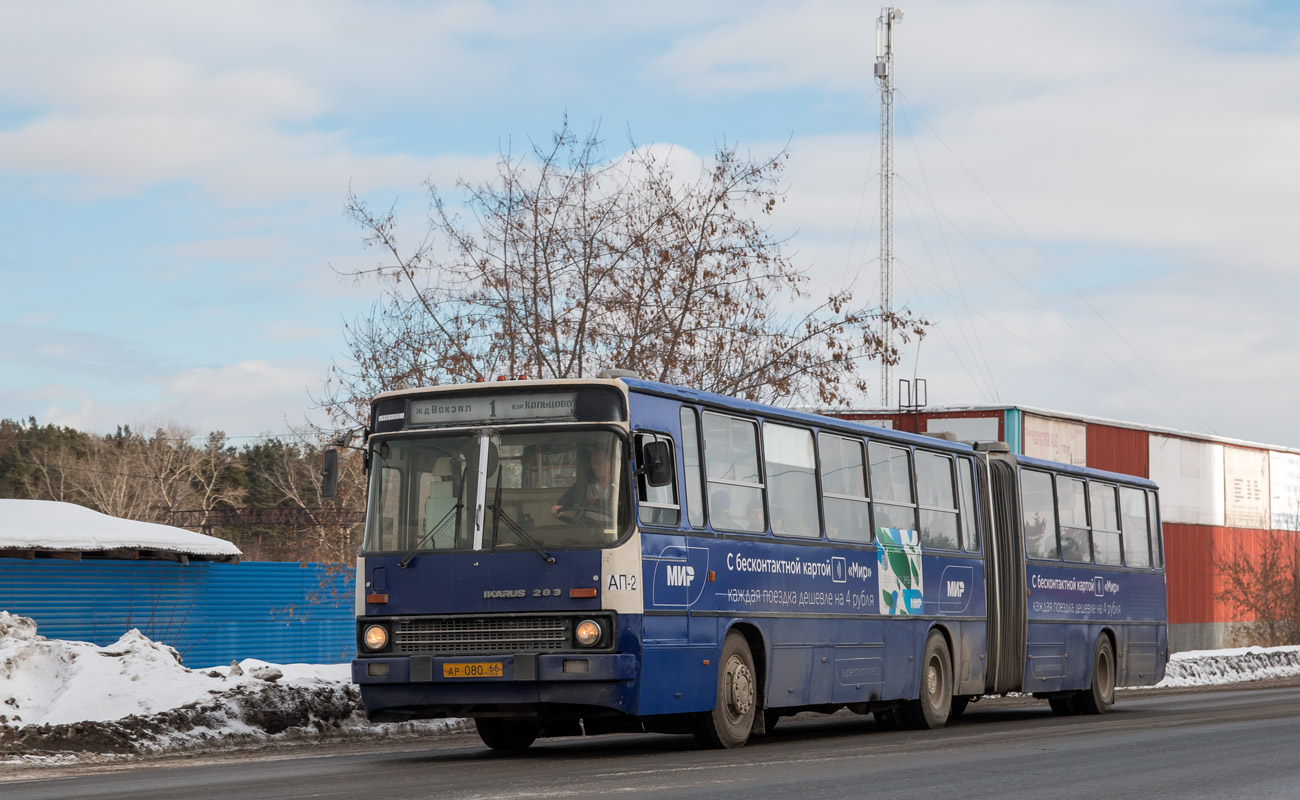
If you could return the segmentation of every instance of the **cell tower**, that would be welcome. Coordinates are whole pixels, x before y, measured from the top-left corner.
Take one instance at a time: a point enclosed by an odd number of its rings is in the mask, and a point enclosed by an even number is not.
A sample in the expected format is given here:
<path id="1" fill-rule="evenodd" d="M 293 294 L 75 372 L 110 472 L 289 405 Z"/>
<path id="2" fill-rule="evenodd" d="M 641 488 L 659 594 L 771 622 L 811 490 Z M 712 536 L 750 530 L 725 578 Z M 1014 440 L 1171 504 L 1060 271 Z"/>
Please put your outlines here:
<path id="1" fill-rule="evenodd" d="M 893 332 L 890 317 L 893 311 L 893 215 L 894 141 L 893 111 L 894 79 L 893 30 L 895 25 L 902 22 L 903 12 L 886 5 L 877 21 L 877 54 L 873 73 L 880 86 L 881 100 L 880 266 L 881 272 L 880 284 L 883 322 L 883 349 L 881 364 L 881 408 L 890 407 L 891 366 L 888 362 L 888 356 L 893 346 Z"/>

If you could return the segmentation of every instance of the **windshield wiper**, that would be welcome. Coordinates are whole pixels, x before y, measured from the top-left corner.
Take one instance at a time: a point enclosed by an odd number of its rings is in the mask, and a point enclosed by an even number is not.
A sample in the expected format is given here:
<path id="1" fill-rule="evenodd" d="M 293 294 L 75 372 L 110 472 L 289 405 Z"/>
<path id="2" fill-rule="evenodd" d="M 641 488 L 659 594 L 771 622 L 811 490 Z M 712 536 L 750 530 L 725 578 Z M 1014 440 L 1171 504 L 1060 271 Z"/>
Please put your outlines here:
<path id="1" fill-rule="evenodd" d="M 538 542 L 519 525 L 502 509 L 496 504 L 490 504 L 486 507 L 494 513 L 494 523 L 498 520 L 503 521 L 516 535 L 533 549 L 547 564 L 556 564 L 555 558 L 545 551 L 542 545 Z"/>
<path id="2" fill-rule="evenodd" d="M 494 503 L 486 506 L 493 514 L 493 524 L 492 539 L 494 548 L 498 537 L 499 522 L 504 521 L 511 530 L 523 541 L 528 545 L 548 564 L 556 564 L 555 559 L 545 551 L 541 544 L 530 535 L 501 508 L 502 488 L 502 469 L 498 468 L 495 490 L 493 494 Z"/>
<path id="3" fill-rule="evenodd" d="M 467 464 L 462 467 L 460 478 L 460 485 L 457 492 L 456 504 L 446 512 L 442 518 L 431 528 L 426 532 L 411 550 L 407 552 L 398 563 L 399 568 L 406 569 L 413 560 L 416 554 L 429 541 L 439 533 L 446 524 L 458 514 L 460 510 L 464 508 L 463 496 Z"/>

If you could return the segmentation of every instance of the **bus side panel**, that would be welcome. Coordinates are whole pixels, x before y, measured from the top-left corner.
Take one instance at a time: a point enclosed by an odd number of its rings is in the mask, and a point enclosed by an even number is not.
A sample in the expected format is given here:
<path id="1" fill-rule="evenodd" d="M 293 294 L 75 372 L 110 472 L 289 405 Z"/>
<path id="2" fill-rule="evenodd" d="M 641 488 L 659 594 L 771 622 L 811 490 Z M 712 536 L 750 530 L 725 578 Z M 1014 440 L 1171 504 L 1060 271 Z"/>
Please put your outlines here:
<path id="1" fill-rule="evenodd" d="M 1158 681 L 1166 648 L 1163 623 L 1150 621 L 1164 619 L 1164 576 L 1156 571 L 1136 571 L 1089 565 L 1030 561 L 1026 568 L 1028 591 L 1028 641 L 1024 691 L 1043 692 L 1083 689 L 1090 685 L 1093 655 L 1098 638 L 1107 628 L 1115 634 L 1117 685 L 1144 685 Z"/>
<path id="2" fill-rule="evenodd" d="M 714 648 L 680 644 L 652 643 L 646 642 L 642 654 L 642 678 L 637 707 L 638 716 L 646 716 L 706 711 L 713 707 L 716 690 L 715 685 L 716 673 Z"/>
<path id="3" fill-rule="evenodd" d="M 948 632 L 954 679 L 954 694 L 982 694 L 985 686 L 987 659 L 987 594 L 985 588 L 985 564 L 979 555 L 961 556 L 944 554 L 923 556 L 924 612 Z M 915 665 L 921 663 L 927 631 L 924 627 L 915 634 L 920 639 L 912 671 L 917 672 Z"/>

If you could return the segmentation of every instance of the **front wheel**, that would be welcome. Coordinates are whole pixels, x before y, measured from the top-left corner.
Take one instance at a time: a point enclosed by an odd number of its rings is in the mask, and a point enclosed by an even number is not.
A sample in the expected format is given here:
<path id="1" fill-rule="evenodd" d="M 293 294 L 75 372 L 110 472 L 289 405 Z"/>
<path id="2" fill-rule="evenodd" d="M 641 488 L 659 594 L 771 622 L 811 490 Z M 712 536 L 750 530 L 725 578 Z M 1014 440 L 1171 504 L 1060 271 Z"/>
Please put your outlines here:
<path id="1" fill-rule="evenodd" d="M 937 631 L 932 631 L 927 638 L 922 663 L 920 699 L 905 702 L 901 709 L 904 723 L 909 729 L 918 730 L 942 728 L 950 716 L 952 697 L 952 677 L 950 653 L 945 638 Z"/>
<path id="2" fill-rule="evenodd" d="M 707 748 L 738 748 L 746 743 L 752 730 L 757 709 L 757 683 L 752 654 L 744 637 L 733 631 L 726 636 L 721 653 L 715 704 L 712 711 L 704 712 L 698 717 L 695 734 L 700 744 Z"/>
<path id="3" fill-rule="evenodd" d="M 527 749 L 536 739 L 540 731 L 539 725 L 532 720 L 489 717 L 475 719 L 476 730 L 484 744 L 493 750 L 515 752 Z"/>
<path id="4" fill-rule="evenodd" d="M 1073 705 L 1076 712 L 1083 714 L 1102 714 L 1108 712 L 1113 705 L 1116 679 L 1115 661 L 1113 649 L 1107 636 L 1101 635 L 1098 640 L 1094 653 L 1091 689 L 1080 692 L 1075 696 Z"/>

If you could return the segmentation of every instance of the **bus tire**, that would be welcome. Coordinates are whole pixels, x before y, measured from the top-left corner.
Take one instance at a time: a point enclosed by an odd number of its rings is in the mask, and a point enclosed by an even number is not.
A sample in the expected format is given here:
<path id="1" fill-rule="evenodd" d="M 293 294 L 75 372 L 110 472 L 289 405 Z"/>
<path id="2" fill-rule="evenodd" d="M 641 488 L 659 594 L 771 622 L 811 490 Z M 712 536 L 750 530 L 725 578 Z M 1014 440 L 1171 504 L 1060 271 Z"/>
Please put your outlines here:
<path id="1" fill-rule="evenodd" d="M 516 752 L 525 750 L 535 741 L 540 731 L 539 725 L 533 720 L 490 717 L 475 718 L 475 726 L 478 734 L 485 745 L 494 750 L 509 752 Z"/>
<path id="2" fill-rule="evenodd" d="M 938 630 L 931 632 L 926 641 L 921 667 L 919 699 L 905 702 L 902 707 L 903 720 L 907 728 L 915 730 L 936 729 L 941 728 L 946 724 L 951 712 L 953 683 L 950 652 L 944 637 Z"/>
<path id="3" fill-rule="evenodd" d="M 1075 695 L 1073 705 L 1076 713 L 1085 714 L 1103 714 L 1110 710 L 1114 701 L 1116 674 L 1114 652 L 1108 636 L 1102 634 L 1098 639 L 1094 652 L 1091 684 L 1090 688 Z"/>
<path id="4" fill-rule="evenodd" d="M 1072 693 L 1070 694 L 1049 698 L 1049 704 L 1055 715 L 1062 716 L 1070 716 L 1076 714 L 1076 695 Z"/>
<path id="5" fill-rule="evenodd" d="M 695 734 L 698 741 L 704 748 L 739 748 L 746 743 L 752 730 L 757 709 L 757 683 L 753 657 L 745 638 L 734 630 L 725 637 L 719 664 L 715 707 L 710 711 L 701 713 L 697 719 Z"/>

